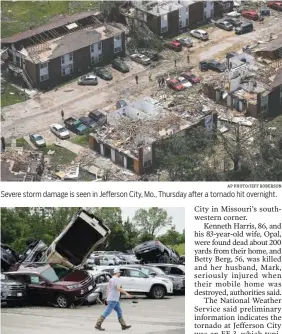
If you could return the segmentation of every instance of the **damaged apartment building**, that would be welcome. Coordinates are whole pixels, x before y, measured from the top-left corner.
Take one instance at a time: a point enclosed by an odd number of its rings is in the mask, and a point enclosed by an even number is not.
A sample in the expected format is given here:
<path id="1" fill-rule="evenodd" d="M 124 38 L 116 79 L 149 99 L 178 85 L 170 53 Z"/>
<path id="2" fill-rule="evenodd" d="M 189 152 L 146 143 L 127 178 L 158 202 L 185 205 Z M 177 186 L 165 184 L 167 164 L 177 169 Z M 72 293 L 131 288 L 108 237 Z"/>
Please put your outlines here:
<path id="1" fill-rule="evenodd" d="M 221 16 L 223 12 L 233 7 L 233 1 L 224 1 L 224 5 L 219 1 L 211 1 L 181 0 L 175 1 L 171 0 L 165 1 L 142 1 L 138 0 L 136 1 L 132 1 L 133 8 L 130 9 L 126 14 L 127 19 L 131 17 L 145 23 L 154 34 L 161 36 L 170 36 L 177 35 L 180 31 L 194 26 L 199 23 L 204 22 L 214 17 Z"/>
<path id="2" fill-rule="evenodd" d="M 274 117 L 282 114 L 282 67 L 278 68 L 273 64 L 265 64 L 258 63 L 250 54 L 243 54 L 229 58 L 228 69 L 225 73 L 212 73 L 206 77 L 202 84 L 203 93 L 213 100 L 220 104 L 227 106 L 236 112 L 252 117 L 258 117 L 261 115 Z"/>
<path id="3" fill-rule="evenodd" d="M 217 114 L 211 109 L 199 105 L 197 110 L 187 111 L 186 110 L 176 111 L 165 109 L 160 102 L 150 97 L 146 97 L 130 104 L 122 108 L 109 113 L 107 117 L 107 125 L 104 125 L 98 132 L 89 135 L 89 144 L 92 149 L 98 153 L 108 158 L 113 162 L 133 172 L 138 175 L 149 173 L 153 170 L 155 163 L 155 150 L 159 141 L 174 135 L 178 135 L 183 136 L 188 135 L 190 129 L 195 126 L 201 126 L 205 127 L 207 132 L 213 133 L 217 123 Z"/>
<path id="4" fill-rule="evenodd" d="M 71 78 L 75 75 L 88 72 L 94 66 L 104 65 L 110 63 L 114 57 L 125 55 L 125 39 L 124 32 L 112 25 L 107 24 L 103 25 L 96 17 L 97 12 L 87 12 L 70 16 L 66 16 L 52 23 L 5 38 L 1 40 L 2 48 L 8 51 L 9 57 L 6 61 L 8 62 L 8 68 L 10 72 L 24 80 L 29 89 L 37 88 L 43 90 L 51 88 Z"/>

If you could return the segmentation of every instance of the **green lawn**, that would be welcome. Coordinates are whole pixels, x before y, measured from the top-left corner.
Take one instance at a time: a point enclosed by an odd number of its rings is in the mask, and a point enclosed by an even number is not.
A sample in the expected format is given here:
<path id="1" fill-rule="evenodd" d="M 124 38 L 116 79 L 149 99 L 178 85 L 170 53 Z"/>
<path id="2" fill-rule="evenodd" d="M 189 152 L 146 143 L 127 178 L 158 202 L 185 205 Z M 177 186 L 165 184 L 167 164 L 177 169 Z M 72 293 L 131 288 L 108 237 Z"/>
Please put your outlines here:
<path id="1" fill-rule="evenodd" d="M 22 102 L 24 102 L 24 101 L 29 98 L 27 96 L 25 100 L 25 98 L 24 94 L 19 90 L 13 86 L 9 84 L 2 84 L 5 88 L 5 90 L 3 94 L 1 94 L 1 107 L 3 107 L 14 104 Z"/>
<path id="2" fill-rule="evenodd" d="M 27 141 L 23 138 L 20 138 L 16 139 L 16 146 L 19 147 L 23 147 L 25 149 L 31 149 L 31 147 Z"/>
<path id="3" fill-rule="evenodd" d="M 49 150 L 54 151 L 55 151 L 51 156 L 50 154 L 51 160 L 51 164 L 56 166 L 59 165 L 68 165 L 73 161 L 74 161 L 77 156 L 76 154 L 64 148 L 55 145 L 51 145 L 44 148 L 43 149 L 43 150 L 46 155 Z"/>
<path id="4" fill-rule="evenodd" d="M 181 255 L 185 255 L 185 244 L 183 244 L 185 243 L 173 246 L 173 250 L 174 249 Z"/>
<path id="5" fill-rule="evenodd" d="M 88 135 L 82 135 L 80 136 L 75 136 L 69 140 L 73 143 L 84 147 L 89 147 L 88 139 Z"/>
<path id="6" fill-rule="evenodd" d="M 2 38 L 10 36 L 14 34 L 28 30 L 50 22 L 50 18 L 63 14 L 71 15 L 80 12 L 97 9 L 97 2 L 93 1 L 14 1 L 16 2 L 8 1 L 1 1 L 1 19 L 2 17 L 1 28 Z"/>

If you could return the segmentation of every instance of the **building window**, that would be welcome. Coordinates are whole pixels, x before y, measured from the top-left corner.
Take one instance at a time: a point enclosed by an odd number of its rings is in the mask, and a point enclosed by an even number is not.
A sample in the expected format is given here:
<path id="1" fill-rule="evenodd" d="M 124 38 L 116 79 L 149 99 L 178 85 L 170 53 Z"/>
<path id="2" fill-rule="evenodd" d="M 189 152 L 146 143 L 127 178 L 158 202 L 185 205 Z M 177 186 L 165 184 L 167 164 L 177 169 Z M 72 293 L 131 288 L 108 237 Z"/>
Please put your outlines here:
<path id="1" fill-rule="evenodd" d="M 71 62 L 73 59 L 73 54 L 71 52 L 69 55 L 69 61 Z"/>
<path id="2" fill-rule="evenodd" d="M 163 21 L 167 21 L 168 20 L 167 15 L 166 13 L 164 16 L 163 14 L 161 18 L 162 20 Z"/>
<path id="3" fill-rule="evenodd" d="M 268 110 L 268 95 L 264 96 L 261 96 L 261 106 L 260 111 L 263 112 L 267 112 Z"/>
<path id="4" fill-rule="evenodd" d="M 45 74 L 47 75 L 41 75 L 40 78 L 40 82 L 41 82 L 45 81 L 49 79 L 49 74 Z"/>
<path id="5" fill-rule="evenodd" d="M 121 47 L 118 47 L 114 48 L 114 53 L 117 53 L 122 51 Z"/>
<path id="6" fill-rule="evenodd" d="M 90 47 L 91 54 L 93 51 L 94 53 L 94 45 L 93 43 Z"/>
<path id="7" fill-rule="evenodd" d="M 98 50 L 101 50 L 102 46 L 102 43 L 100 41 L 98 44 Z"/>
<path id="8" fill-rule="evenodd" d="M 69 64 L 69 65 L 64 67 L 64 68 L 61 69 L 61 75 L 64 76 L 71 75 L 73 72 L 73 64 Z"/>
<path id="9" fill-rule="evenodd" d="M 62 56 L 61 59 L 61 64 L 64 64 L 65 62 L 64 56 Z"/>
<path id="10" fill-rule="evenodd" d="M 152 164 L 152 160 L 148 160 L 144 162 L 144 168 L 147 168 L 151 166 Z"/>
<path id="11" fill-rule="evenodd" d="M 91 64 L 94 65 L 92 64 L 97 64 L 101 62 L 102 60 L 102 54 L 97 55 L 99 56 L 92 56 L 91 59 Z"/>
<path id="12" fill-rule="evenodd" d="M 179 23 L 179 27 L 181 30 L 182 26 L 182 21 L 180 19 Z"/>
<path id="13" fill-rule="evenodd" d="M 164 33 L 168 31 L 168 26 L 163 27 L 161 29 L 161 33 Z"/>
<path id="14" fill-rule="evenodd" d="M 207 8 L 207 1 L 204 1 L 204 8 Z"/>
<path id="15" fill-rule="evenodd" d="M 40 69 L 47 68 L 48 67 L 48 63 L 46 61 L 45 63 L 41 63 L 40 65 Z"/>

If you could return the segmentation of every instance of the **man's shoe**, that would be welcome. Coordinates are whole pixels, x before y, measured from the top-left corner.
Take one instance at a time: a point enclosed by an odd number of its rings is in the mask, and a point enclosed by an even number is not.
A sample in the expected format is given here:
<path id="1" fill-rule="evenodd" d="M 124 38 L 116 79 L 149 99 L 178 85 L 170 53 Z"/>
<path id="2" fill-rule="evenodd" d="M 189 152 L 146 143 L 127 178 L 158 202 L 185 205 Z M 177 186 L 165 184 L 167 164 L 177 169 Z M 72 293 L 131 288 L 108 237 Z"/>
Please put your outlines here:
<path id="1" fill-rule="evenodd" d="M 131 326 L 130 325 L 126 325 L 125 320 L 124 321 L 123 317 L 122 317 L 118 319 L 121 325 L 123 331 L 124 330 L 131 328 Z"/>
<path id="2" fill-rule="evenodd" d="M 105 329 L 101 327 L 102 324 L 105 319 L 103 316 L 99 316 L 101 317 L 97 320 L 96 326 L 95 324 L 95 329 L 102 331 L 105 331 Z"/>

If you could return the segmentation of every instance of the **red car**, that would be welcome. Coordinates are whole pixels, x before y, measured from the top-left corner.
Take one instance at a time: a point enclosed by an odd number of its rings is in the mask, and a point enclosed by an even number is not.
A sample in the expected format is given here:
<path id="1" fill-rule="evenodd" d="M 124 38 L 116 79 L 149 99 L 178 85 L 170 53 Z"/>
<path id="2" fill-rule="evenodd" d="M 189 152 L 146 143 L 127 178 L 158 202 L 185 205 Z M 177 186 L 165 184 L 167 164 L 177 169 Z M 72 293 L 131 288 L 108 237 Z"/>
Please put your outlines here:
<path id="1" fill-rule="evenodd" d="M 267 3 L 267 6 L 272 9 L 279 10 L 277 11 L 282 11 L 282 1 L 271 1 Z"/>
<path id="2" fill-rule="evenodd" d="M 172 41 L 167 43 L 165 43 L 165 45 L 166 47 L 175 51 L 178 52 L 182 51 L 182 46 L 179 41 L 175 40 Z"/>
<path id="3" fill-rule="evenodd" d="M 181 91 L 185 89 L 185 87 L 176 79 L 168 79 L 167 82 L 167 86 L 172 89 L 176 91 Z"/>
<path id="4" fill-rule="evenodd" d="M 201 83 L 200 82 L 200 78 L 193 74 L 189 72 L 184 72 L 186 73 L 182 73 L 181 76 L 183 77 L 193 84 Z"/>
<path id="5" fill-rule="evenodd" d="M 251 20 L 255 20 L 255 21 L 259 19 L 259 15 L 254 11 L 252 10 L 248 10 L 250 11 L 242 11 L 241 15 L 246 18 Z"/>
<path id="6" fill-rule="evenodd" d="M 93 292 L 96 286 L 93 277 L 84 270 L 73 270 L 58 264 L 49 264 L 41 262 L 36 262 L 25 265 L 23 265 L 16 271 L 9 272 L 5 273 L 8 278 L 26 285 L 27 287 L 27 294 L 28 302 L 32 304 L 44 304 L 48 303 L 55 304 L 61 308 L 66 308 L 76 302 L 82 302 L 87 298 L 89 294 Z"/>

